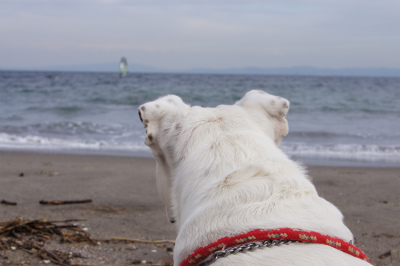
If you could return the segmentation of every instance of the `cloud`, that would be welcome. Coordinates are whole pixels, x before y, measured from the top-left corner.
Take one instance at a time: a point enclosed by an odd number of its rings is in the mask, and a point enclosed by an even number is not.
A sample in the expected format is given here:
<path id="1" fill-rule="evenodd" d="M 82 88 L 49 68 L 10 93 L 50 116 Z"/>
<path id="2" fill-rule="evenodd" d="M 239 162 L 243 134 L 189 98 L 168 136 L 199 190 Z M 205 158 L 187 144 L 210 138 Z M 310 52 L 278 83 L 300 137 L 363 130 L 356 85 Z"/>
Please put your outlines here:
<path id="1" fill-rule="evenodd" d="M 41 54 L 42 65 L 59 64 L 61 59 L 75 64 L 103 62 L 124 54 L 142 64 L 153 64 L 160 67 L 213 67 L 248 66 L 271 67 L 275 66 L 308 65 L 329 67 L 352 66 L 378 66 L 400 67 L 393 55 L 397 53 L 400 42 L 397 31 L 400 27 L 400 23 L 398 19 L 399 1 L 387 0 L 379 2 L 366 0 L 329 0 L 325 1 L 309 0 L 288 1 L 196 0 L 88 0 L 84 1 L 72 0 L 3 0 L 0 4 L 0 34 L 3 38 L 0 44 L 0 68 L 13 64 L 22 65 Z"/>

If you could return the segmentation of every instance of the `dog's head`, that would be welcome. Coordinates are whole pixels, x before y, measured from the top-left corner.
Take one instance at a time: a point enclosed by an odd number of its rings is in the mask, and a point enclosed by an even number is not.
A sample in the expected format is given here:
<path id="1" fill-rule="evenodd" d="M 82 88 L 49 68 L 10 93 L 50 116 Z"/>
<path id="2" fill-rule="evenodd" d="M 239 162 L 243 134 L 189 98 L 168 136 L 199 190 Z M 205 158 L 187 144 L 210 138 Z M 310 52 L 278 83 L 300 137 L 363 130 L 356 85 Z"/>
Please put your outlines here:
<path id="1" fill-rule="evenodd" d="M 241 100 L 230 106 L 223 105 L 213 108 L 191 107 L 183 102 L 180 97 L 173 95 L 168 95 L 142 105 L 138 108 L 139 116 L 146 130 L 145 144 L 150 147 L 157 163 L 157 170 L 156 177 L 159 193 L 166 206 L 169 218 L 172 223 L 174 218 L 171 212 L 171 189 L 175 171 L 179 165 L 186 162 L 188 158 L 192 156 L 191 163 L 196 163 L 196 160 L 207 160 L 202 165 L 223 163 L 224 158 L 214 158 L 212 153 L 220 147 L 229 147 L 229 153 L 238 156 L 240 152 L 235 150 L 235 147 L 243 146 L 243 143 L 234 143 L 240 139 L 240 134 L 257 134 L 262 135 L 265 141 L 269 141 L 279 147 L 283 138 L 288 132 L 288 124 L 285 118 L 289 108 L 289 101 L 283 98 L 268 94 L 262 91 L 249 91 Z M 219 144 L 218 139 L 225 139 L 225 146 Z M 192 154 L 197 154 L 194 160 Z"/>

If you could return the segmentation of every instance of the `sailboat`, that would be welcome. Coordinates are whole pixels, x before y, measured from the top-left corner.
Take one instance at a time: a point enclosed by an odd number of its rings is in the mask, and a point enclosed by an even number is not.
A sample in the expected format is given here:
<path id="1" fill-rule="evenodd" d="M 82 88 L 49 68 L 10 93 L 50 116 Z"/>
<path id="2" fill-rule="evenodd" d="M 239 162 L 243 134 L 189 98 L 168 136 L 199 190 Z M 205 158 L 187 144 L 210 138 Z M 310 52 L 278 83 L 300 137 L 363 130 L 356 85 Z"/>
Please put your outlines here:
<path id="1" fill-rule="evenodd" d="M 125 57 L 122 57 L 120 61 L 120 69 L 119 74 L 120 78 L 121 78 L 127 75 L 128 71 L 128 66 L 127 61 Z"/>

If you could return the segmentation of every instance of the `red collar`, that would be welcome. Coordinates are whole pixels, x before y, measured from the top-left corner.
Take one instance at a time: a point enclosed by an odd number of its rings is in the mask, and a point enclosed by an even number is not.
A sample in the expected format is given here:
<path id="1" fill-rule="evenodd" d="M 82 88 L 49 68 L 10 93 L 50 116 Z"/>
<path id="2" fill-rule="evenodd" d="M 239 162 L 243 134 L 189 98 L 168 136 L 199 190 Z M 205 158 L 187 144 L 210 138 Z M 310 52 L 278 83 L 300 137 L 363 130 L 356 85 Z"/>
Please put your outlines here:
<path id="1" fill-rule="evenodd" d="M 254 230 L 238 235 L 229 236 L 222 238 L 215 242 L 203 247 L 199 248 L 189 255 L 186 259 L 181 262 L 180 266 L 191 266 L 195 265 L 215 252 L 227 248 L 248 243 L 257 241 L 272 240 L 285 239 L 294 241 L 307 242 L 327 245 L 335 248 L 353 256 L 369 262 L 367 256 L 359 249 L 355 246 L 339 238 L 326 235 L 316 232 L 297 229 L 284 228 L 280 229 L 264 230 L 260 229 Z"/>

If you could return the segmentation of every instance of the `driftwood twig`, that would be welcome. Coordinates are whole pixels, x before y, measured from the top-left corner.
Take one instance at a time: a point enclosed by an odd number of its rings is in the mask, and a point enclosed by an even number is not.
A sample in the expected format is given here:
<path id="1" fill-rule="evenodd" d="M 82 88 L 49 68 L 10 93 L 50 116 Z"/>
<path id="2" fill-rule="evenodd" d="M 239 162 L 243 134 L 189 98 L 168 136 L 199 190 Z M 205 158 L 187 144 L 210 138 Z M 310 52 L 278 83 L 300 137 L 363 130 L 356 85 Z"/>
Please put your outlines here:
<path id="1" fill-rule="evenodd" d="M 39 201 L 40 204 L 45 205 L 57 205 L 74 204 L 90 203 L 93 201 L 90 199 L 86 199 L 84 200 L 65 200 L 51 201 L 47 201 L 43 200 Z"/>
<path id="2" fill-rule="evenodd" d="M 11 202 L 3 199 L 0 203 L 6 205 L 10 205 L 14 206 L 18 204 L 15 202 Z"/>
<path id="3" fill-rule="evenodd" d="M 112 237 L 111 240 L 114 241 L 119 241 L 134 242 L 138 243 L 153 244 L 157 244 L 168 243 L 175 244 L 175 241 L 173 240 L 152 240 L 134 239 L 126 238 L 116 237 Z"/>

